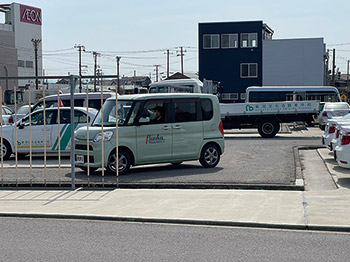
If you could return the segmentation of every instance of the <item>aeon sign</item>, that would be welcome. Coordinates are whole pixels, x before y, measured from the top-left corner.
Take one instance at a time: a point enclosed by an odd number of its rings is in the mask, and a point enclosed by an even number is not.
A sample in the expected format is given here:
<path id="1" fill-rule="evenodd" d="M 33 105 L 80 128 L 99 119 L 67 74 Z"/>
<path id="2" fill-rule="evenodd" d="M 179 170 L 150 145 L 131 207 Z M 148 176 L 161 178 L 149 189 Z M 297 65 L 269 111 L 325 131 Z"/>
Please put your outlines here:
<path id="1" fill-rule="evenodd" d="M 21 5 L 20 6 L 20 21 L 23 22 L 40 25 L 42 25 L 41 11 L 42 10 L 37 8 Z"/>

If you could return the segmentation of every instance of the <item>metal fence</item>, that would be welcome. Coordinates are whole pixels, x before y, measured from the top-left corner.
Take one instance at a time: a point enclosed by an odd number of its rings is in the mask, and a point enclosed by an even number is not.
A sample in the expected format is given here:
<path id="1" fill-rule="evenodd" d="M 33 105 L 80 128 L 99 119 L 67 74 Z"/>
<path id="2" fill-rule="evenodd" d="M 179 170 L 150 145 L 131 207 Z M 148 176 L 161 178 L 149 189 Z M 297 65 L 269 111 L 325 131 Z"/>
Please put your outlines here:
<path id="1" fill-rule="evenodd" d="M 49 81 L 66 79 L 66 92 L 69 91 L 70 105 L 70 123 L 62 122 L 62 114 L 68 111 L 60 98 L 68 94 L 62 94 L 62 84 L 56 83 L 53 88 L 48 88 L 49 84 L 43 85 L 39 88 L 34 86 L 27 85 L 24 91 L 15 86 L 11 88 L 0 86 L 0 109 L 1 113 L 0 118 L 1 174 L 1 187 L 70 187 L 74 189 L 81 186 L 92 187 L 119 186 L 118 161 L 116 161 L 115 176 L 106 178 L 104 167 L 105 158 L 104 153 L 104 147 L 103 104 L 106 98 L 105 94 L 117 95 L 117 86 L 107 91 L 102 81 L 97 87 L 98 91 L 92 93 L 100 95 L 100 112 L 102 121 L 100 127 L 102 139 L 101 152 L 102 165 L 99 172 L 92 176 L 90 172 L 90 144 L 93 138 L 89 136 L 89 127 L 92 118 L 87 115 L 85 124 L 75 118 L 75 90 L 82 92 L 80 96 L 84 95 L 84 106 L 88 114 L 89 110 L 89 98 L 92 92 L 87 85 L 83 88 L 76 89 L 79 76 L 69 76 L 30 77 L 0 77 L 0 80 L 15 80 L 40 79 Z M 86 125 L 86 157 L 87 165 L 86 172 L 77 172 L 75 168 L 75 147 L 74 130 Z M 115 156 L 118 156 L 118 100 L 116 95 L 115 104 Z M 29 106 L 31 112 L 19 120 L 18 108 L 25 105 Z M 42 96 L 42 109 L 36 112 L 32 107 L 31 102 Z M 47 123 L 47 114 L 52 111 L 55 116 L 56 123 Z M 11 116 L 4 115 L 4 110 L 9 106 L 14 109 Z M 33 118 L 39 116 L 39 111 L 42 116 L 43 122 L 34 123 Z M 117 78 L 116 74 L 115 75 L 98 76 L 101 80 L 106 79 Z M 57 95 L 57 101 L 48 100 L 48 93 Z M 62 139 L 69 150 L 69 159 L 67 153 L 67 148 L 62 148 Z M 95 76 L 84 76 L 85 79 L 93 79 Z M 10 94 L 10 98 L 3 95 Z M 96 91 L 96 83 L 93 90 Z M 29 159 L 23 155 L 29 155 Z M 22 95 L 19 100 L 18 94 Z M 34 99 L 33 94 L 37 95 Z"/>

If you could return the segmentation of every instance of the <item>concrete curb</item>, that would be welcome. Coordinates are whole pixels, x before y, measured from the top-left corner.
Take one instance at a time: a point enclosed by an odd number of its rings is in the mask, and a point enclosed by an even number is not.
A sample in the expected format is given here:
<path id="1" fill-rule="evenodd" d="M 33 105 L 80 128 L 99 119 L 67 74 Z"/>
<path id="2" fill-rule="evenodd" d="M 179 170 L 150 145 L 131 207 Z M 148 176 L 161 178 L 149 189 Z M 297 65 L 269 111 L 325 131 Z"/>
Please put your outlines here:
<path id="1" fill-rule="evenodd" d="M 234 227 L 254 228 L 277 229 L 294 230 L 317 231 L 340 232 L 350 232 L 350 227 L 334 226 L 308 225 L 277 224 L 266 223 L 244 222 L 219 221 L 205 220 L 176 219 L 143 218 L 131 217 L 122 217 L 104 216 L 82 215 L 74 215 L 52 214 L 40 214 L 6 213 L 0 213 L 0 217 L 6 218 L 35 218 L 58 219 L 82 220 L 93 221 L 106 221 L 144 223 L 174 224 L 175 225 L 196 225 L 211 226 Z"/>

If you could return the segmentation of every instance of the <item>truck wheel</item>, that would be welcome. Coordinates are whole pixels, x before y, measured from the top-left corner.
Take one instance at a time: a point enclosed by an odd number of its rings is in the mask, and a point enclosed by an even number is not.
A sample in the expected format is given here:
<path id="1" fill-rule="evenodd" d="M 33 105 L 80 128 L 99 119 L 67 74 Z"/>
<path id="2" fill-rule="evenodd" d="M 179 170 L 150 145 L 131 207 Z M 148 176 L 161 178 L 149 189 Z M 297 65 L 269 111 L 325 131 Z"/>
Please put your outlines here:
<path id="1" fill-rule="evenodd" d="M 220 151 L 218 147 L 214 144 L 208 144 L 204 146 L 201 152 L 201 155 L 199 160 L 202 166 L 208 168 L 212 168 L 216 166 L 219 163 L 220 159 Z"/>
<path id="2" fill-rule="evenodd" d="M 119 149 L 118 152 L 118 159 L 119 157 L 118 164 L 118 171 L 119 175 L 122 175 L 126 173 L 129 169 L 131 165 L 131 158 L 128 152 L 122 149 Z M 116 164 L 116 151 L 114 150 L 109 156 L 108 158 L 106 170 L 109 175 L 115 175 L 116 173 L 116 168 L 115 170 Z"/>
<path id="3" fill-rule="evenodd" d="M 280 129 L 280 125 L 276 120 L 272 119 L 267 119 L 261 121 L 258 126 L 258 131 L 261 136 L 265 138 L 271 138 L 275 136 L 278 132 Z"/>
<path id="4" fill-rule="evenodd" d="M 12 153 L 12 150 L 10 144 L 5 140 L 3 140 L 2 152 L 1 153 L 3 154 L 3 158 L 4 160 L 8 160 L 10 157 Z"/>

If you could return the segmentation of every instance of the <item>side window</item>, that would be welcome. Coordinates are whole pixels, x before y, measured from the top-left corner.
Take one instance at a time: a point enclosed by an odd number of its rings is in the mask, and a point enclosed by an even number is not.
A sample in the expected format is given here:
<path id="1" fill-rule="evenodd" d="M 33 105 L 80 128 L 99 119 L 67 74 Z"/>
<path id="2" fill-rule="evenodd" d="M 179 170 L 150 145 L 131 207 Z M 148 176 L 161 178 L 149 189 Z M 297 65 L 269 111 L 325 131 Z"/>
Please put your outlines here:
<path id="1" fill-rule="evenodd" d="M 169 122 L 169 118 L 166 113 L 167 111 L 168 103 L 167 103 L 162 100 L 150 100 L 145 103 L 142 114 L 147 115 L 150 119 L 150 124 L 168 123 Z"/>
<path id="2" fill-rule="evenodd" d="M 39 112 L 32 114 L 31 119 L 31 125 L 44 125 L 43 112 L 42 110 L 41 112 Z M 47 111 L 45 112 L 46 116 L 46 125 L 49 125 L 54 123 L 55 117 L 55 111 Z M 23 123 L 25 126 L 29 126 L 29 117 L 25 117 L 27 118 L 23 121 Z"/>
<path id="3" fill-rule="evenodd" d="M 209 99 L 201 99 L 201 104 L 202 116 L 202 120 L 204 120 L 204 121 L 212 119 L 213 115 L 213 108 L 212 101 Z"/>
<path id="4" fill-rule="evenodd" d="M 65 108 L 66 107 L 70 107 L 70 100 L 68 99 L 69 100 L 65 99 L 67 100 L 62 100 L 62 102 Z"/>
<path id="5" fill-rule="evenodd" d="M 101 99 L 90 99 L 92 100 L 88 100 L 88 107 L 94 108 L 98 110 L 102 109 L 101 108 Z"/>
<path id="6" fill-rule="evenodd" d="M 70 123 L 70 110 L 60 110 L 60 122 L 61 124 Z"/>
<path id="7" fill-rule="evenodd" d="M 87 117 L 83 112 L 79 111 L 74 111 L 74 123 L 86 123 L 87 121 Z"/>
<path id="8" fill-rule="evenodd" d="M 175 113 L 175 122 L 183 122 L 198 121 L 196 106 L 196 101 L 194 100 L 187 101 L 183 100 L 177 101 L 175 99 L 174 103 Z"/>
<path id="9" fill-rule="evenodd" d="M 81 107 L 85 106 L 84 105 L 84 99 L 75 99 L 74 102 L 74 106 Z"/>

